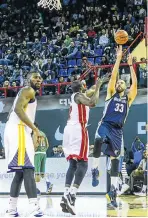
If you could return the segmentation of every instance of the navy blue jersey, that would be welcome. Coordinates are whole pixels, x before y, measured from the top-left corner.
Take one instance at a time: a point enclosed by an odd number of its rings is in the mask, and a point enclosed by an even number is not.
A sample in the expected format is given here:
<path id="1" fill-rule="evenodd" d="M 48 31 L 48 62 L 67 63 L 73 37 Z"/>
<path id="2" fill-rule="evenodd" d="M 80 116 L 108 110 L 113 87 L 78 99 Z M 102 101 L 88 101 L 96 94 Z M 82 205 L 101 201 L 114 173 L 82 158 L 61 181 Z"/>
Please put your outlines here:
<path id="1" fill-rule="evenodd" d="M 104 109 L 102 121 L 107 122 L 111 124 L 116 127 L 121 128 L 122 128 L 128 114 L 129 108 L 128 103 L 128 99 L 127 95 L 125 96 L 120 97 L 118 93 L 115 93 L 110 99 L 105 102 L 105 109 Z"/>

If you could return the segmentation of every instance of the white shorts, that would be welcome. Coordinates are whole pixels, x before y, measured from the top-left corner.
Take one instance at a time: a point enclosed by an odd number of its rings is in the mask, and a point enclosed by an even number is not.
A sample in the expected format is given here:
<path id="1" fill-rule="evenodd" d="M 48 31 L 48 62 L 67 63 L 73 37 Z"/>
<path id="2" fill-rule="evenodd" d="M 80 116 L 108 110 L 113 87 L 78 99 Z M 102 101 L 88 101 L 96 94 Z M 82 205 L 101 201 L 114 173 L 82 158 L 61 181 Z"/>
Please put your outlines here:
<path id="1" fill-rule="evenodd" d="M 27 128 L 22 124 L 12 124 L 7 122 L 4 133 L 4 142 L 6 158 L 8 162 L 8 170 L 11 171 L 21 170 L 24 168 L 34 168 L 34 155 L 35 155 L 33 142 L 32 139 L 31 134 Z"/>
<path id="2" fill-rule="evenodd" d="M 67 159 L 68 160 L 72 158 L 76 158 L 80 160 L 82 159 L 86 161 L 88 160 L 89 148 L 89 141 L 88 132 L 84 125 L 83 126 L 80 124 L 76 124 L 78 125 L 67 125 L 64 130 L 63 141 L 63 148 L 65 156 Z"/>

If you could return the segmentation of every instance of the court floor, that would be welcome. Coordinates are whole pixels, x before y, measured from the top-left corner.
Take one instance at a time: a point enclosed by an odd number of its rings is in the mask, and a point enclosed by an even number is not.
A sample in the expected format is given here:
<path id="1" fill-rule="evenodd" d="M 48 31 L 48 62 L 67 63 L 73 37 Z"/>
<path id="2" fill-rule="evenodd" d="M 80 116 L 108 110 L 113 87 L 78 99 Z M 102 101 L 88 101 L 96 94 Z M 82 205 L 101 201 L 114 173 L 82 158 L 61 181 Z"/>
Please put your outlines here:
<path id="1" fill-rule="evenodd" d="M 123 196 L 123 197 L 118 198 L 118 205 L 119 205 L 118 209 L 108 208 L 107 207 L 107 202 L 105 196 L 90 196 L 92 197 L 84 196 L 78 196 L 77 198 L 76 205 L 76 209 L 77 215 L 74 217 L 148 217 L 148 197 Z M 61 197 L 60 196 L 54 197 L 56 196 L 41 196 L 40 201 L 41 209 L 44 211 L 45 217 L 70 217 L 73 215 L 67 214 L 66 214 L 62 212 L 59 204 L 60 204 Z M 18 210 L 19 214 L 23 217 L 29 215 L 27 214 L 28 208 L 28 201 L 26 197 L 25 196 L 21 196 L 18 202 Z M 9 200 L 7 196 L 0 196 L 0 217 L 1 217 L 5 216 L 5 212 L 7 209 Z"/>

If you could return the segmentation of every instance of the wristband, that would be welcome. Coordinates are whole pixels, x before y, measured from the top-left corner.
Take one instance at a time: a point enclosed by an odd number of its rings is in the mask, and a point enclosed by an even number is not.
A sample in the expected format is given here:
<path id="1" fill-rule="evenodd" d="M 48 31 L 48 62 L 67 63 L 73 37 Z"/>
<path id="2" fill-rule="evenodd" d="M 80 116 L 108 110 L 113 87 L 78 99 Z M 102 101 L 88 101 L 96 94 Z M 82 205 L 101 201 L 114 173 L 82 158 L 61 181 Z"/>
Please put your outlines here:
<path id="1" fill-rule="evenodd" d="M 130 65 L 128 66 L 132 66 L 134 65 Z"/>

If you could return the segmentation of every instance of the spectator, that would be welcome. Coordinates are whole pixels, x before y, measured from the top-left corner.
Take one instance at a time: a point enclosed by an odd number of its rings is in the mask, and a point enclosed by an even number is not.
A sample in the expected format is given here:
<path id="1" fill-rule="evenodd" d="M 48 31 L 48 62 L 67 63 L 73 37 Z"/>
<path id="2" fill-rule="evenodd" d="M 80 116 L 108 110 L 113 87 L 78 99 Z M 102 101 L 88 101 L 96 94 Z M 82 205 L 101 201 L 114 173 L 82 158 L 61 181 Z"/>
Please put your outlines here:
<path id="1" fill-rule="evenodd" d="M 57 147 L 54 147 L 53 150 L 53 157 L 58 157 L 58 151 Z"/>
<path id="2" fill-rule="evenodd" d="M 82 74 L 82 70 L 79 68 L 78 68 L 77 64 L 75 67 L 74 65 L 74 69 L 71 74 L 72 75 L 81 75 Z"/>
<path id="3" fill-rule="evenodd" d="M 43 32 L 41 38 L 40 42 L 41 40 L 41 43 L 47 43 L 47 37 L 45 32 Z"/>
<path id="4" fill-rule="evenodd" d="M 93 56 L 94 55 L 94 51 L 91 50 L 90 45 L 88 45 L 87 41 L 84 41 L 82 48 L 82 51 L 81 49 L 83 56 L 88 57 Z"/>
<path id="5" fill-rule="evenodd" d="M 62 145 L 60 145 L 57 147 L 58 153 L 58 157 L 65 157 L 63 150 Z"/>
<path id="6" fill-rule="evenodd" d="M 60 85 L 60 94 L 65 94 L 66 89 L 66 85 Z M 61 83 L 65 82 L 63 77 L 61 76 L 59 79 L 59 83 Z"/>
<path id="7" fill-rule="evenodd" d="M 71 37 L 75 37 L 79 29 L 79 25 L 74 22 L 73 21 L 72 25 L 69 30 L 70 34 Z"/>
<path id="8" fill-rule="evenodd" d="M 140 196 L 146 196 L 147 186 L 147 176 L 148 166 L 147 159 L 148 155 L 146 149 L 143 154 L 143 157 L 137 169 L 133 171 L 130 177 L 129 185 L 132 192 L 133 191 L 134 191 L 134 181 L 136 178 L 137 177 L 141 177 L 142 181 L 143 179 L 143 183 L 142 190 L 139 192 L 134 192 L 134 194 Z"/>
<path id="9" fill-rule="evenodd" d="M 102 33 L 99 39 L 99 45 L 105 46 L 104 47 L 108 45 L 109 41 L 108 35 L 105 33 L 105 29 L 102 29 Z"/>
<path id="10" fill-rule="evenodd" d="M 74 41 L 68 36 L 70 35 L 66 34 L 66 38 L 64 42 L 65 47 L 69 47 L 72 41 Z"/>
<path id="11" fill-rule="evenodd" d="M 68 48 L 68 53 L 67 58 L 70 59 L 74 58 L 78 51 L 78 49 L 75 45 L 74 42 L 71 42 L 70 46 Z"/>
<path id="12" fill-rule="evenodd" d="M 116 5 L 112 5 L 108 1 L 106 5 L 102 6 L 102 1 L 95 1 L 95 6 L 86 1 L 85 5 L 80 5 L 77 10 L 73 12 L 74 4 L 72 7 L 70 2 L 65 11 L 64 6 L 62 13 L 57 14 L 53 12 L 49 15 L 46 11 L 42 11 L 42 16 L 39 14 L 37 4 L 25 3 L 23 8 L 16 7 L 18 3 L 14 4 L 10 0 L 7 8 L 3 9 L 3 14 L 0 13 L 1 26 L 0 37 L 0 65 L 10 65 L 0 70 L 0 81 L 1 85 L 8 77 L 10 83 L 17 78 L 18 82 L 24 85 L 26 79 L 26 75 L 30 69 L 36 69 L 44 76 L 45 71 L 50 71 L 44 82 L 48 84 L 54 78 L 57 82 L 61 68 L 67 68 L 71 60 L 69 59 L 81 58 L 82 55 L 87 57 L 94 56 L 99 56 L 93 60 L 95 60 L 96 64 L 106 64 L 104 63 L 100 63 L 103 55 L 108 64 L 114 64 L 115 56 L 115 51 L 114 32 L 119 29 L 127 29 L 129 36 L 129 44 L 133 41 L 141 31 L 144 32 L 144 19 L 146 15 L 146 6 L 145 1 L 139 0 L 128 0 L 124 4 L 120 1 L 116 1 Z M 147 87 L 147 73 L 143 64 L 137 67 L 138 83 L 140 87 Z M 129 86 L 130 82 L 128 68 L 121 68 L 120 73 L 122 78 L 126 80 Z M 83 73 L 87 69 L 87 65 L 76 60 Z M 19 64 L 19 70 L 24 72 L 17 76 L 15 75 L 16 69 L 15 64 Z M 138 43 L 138 40 L 131 48 L 131 52 Z M 51 64 L 47 64 L 47 59 L 52 59 Z"/>

